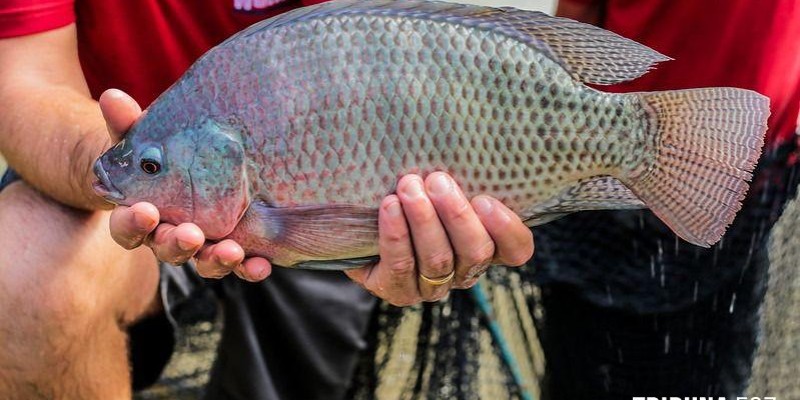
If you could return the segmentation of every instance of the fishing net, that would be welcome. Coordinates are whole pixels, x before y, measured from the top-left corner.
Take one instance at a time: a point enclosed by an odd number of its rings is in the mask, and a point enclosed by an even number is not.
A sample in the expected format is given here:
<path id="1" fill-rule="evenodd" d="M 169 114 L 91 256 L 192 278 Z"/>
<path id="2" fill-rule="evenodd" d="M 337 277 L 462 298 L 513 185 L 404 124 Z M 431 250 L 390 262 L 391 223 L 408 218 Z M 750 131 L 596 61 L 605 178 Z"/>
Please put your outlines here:
<path id="1" fill-rule="evenodd" d="M 760 337 L 760 343 L 755 359 L 748 394 L 752 396 L 762 396 L 766 394 L 782 399 L 800 399 L 800 382 L 797 371 L 797 363 L 800 358 L 800 270 L 798 266 L 800 260 L 800 200 L 794 200 L 788 203 L 780 219 L 771 232 L 768 250 L 770 266 L 767 290 L 761 312 L 762 333 Z"/>
<path id="2" fill-rule="evenodd" d="M 373 319 L 370 351 L 365 353 L 349 399 L 495 399 L 520 397 L 523 391 L 534 397 L 539 398 L 539 383 L 544 372 L 544 361 L 533 319 L 542 313 L 537 308 L 538 289 L 528 282 L 521 280 L 520 275 L 506 269 L 493 269 L 481 283 L 481 289 L 486 296 L 485 301 L 492 311 L 491 317 L 475 305 L 479 300 L 472 293 L 465 291 L 454 291 L 446 301 L 410 308 L 402 309 L 382 304 Z M 502 341 L 513 356 L 512 366 L 502 353 L 498 341 Z M 488 327 L 491 320 L 498 327 L 503 337 L 494 337 Z M 518 382 L 511 368 L 518 369 Z"/>
<path id="3" fill-rule="evenodd" d="M 545 311 L 539 330 L 547 361 L 546 392 L 553 398 L 618 399 L 641 393 L 650 396 L 734 396 L 743 392 L 747 384 L 759 332 L 759 308 L 763 298 L 768 267 L 766 240 L 769 230 L 779 215 L 789 190 L 792 172 L 765 164 L 761 169 L 756 189 L 722 243 L 710 249 L 702 249 L 679 242 L 649 213 L 593 213 L 566 218 L 540 230 L 537 235 L 538 263 L 532 277 L 542 288 L 542 306 Z"/>

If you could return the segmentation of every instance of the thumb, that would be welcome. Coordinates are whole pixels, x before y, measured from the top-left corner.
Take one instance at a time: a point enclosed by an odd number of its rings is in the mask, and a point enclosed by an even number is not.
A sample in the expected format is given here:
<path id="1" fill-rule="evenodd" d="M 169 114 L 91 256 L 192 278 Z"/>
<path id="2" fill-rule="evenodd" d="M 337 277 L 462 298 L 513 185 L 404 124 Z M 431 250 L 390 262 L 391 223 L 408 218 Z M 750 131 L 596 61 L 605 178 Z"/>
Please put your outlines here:
<path id="1" fill-rule="evenodd" d="M 135 100 L 123 91 L 116 89 L 109 89 L 102 93 L 99 99 L 99 104 L 104 117 L 113 143 L 119 142 L 124 137 L 125 133 L 142 113 L 141 108 Z"/>
<path id="2" fill-rule="evenodd" d="M 370 265 L 364 267 L 352 269 L 347 269 L 343 270 L 344 274 L 348 276 L 352 281 L 365 288 L 366 283 L 374 266 L 375 265 Z"/>

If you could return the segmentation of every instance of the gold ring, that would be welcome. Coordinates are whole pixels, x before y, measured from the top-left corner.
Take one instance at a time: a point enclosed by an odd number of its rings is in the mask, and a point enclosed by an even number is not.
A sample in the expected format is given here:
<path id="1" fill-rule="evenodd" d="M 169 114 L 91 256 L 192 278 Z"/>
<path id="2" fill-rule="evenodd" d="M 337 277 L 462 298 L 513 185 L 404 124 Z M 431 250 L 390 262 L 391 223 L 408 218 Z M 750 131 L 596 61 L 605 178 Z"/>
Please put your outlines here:
<path id="1" fill-rule="evenodd" d="M 427 277 L 423 274 L 419 274 L 420 278 L 425 282 L 433 286 L 440 286 L 448 283 L 454 278 L 455 274 L 455 270 L 454 270 L 444 277 L 436 279 L 432 279 Z"/>

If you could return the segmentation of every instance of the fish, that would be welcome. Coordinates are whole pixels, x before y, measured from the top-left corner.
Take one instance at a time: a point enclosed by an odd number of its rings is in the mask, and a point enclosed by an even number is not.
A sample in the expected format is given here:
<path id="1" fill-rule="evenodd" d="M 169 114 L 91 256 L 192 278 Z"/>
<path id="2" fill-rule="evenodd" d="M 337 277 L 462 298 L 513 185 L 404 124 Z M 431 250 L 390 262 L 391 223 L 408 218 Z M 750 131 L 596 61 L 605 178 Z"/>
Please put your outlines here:
<path id="1" fill-rule="evenodd" d="M 606 93 L 597 87 L 635 79 L 670 58 L 636 42 L 594 26 L 537 12 L 433 1 L 342 0 L 302 8 L 253 24 L 207 52 L 147 108 L 121 141 L 101 156 L 94 165 L 96 193 L 121 206 L 147 200 L 158 208 L 163 222 L 197 224 L 211 241 L 235 239 L 249 256 L 263 256 L 278 266 L 313 269 L 346 269 L 365 265 L 378 259 L 377 215 L 381 199 L 394 192 L 398 178 L 408 173 L 449 172 L 469 197 L 484 193 L 499 199 L 531 227 L 577 211 L 649 208 L 682 239 L 705 248 L 719 241 L 741 207 L 763 145 L 769 113 L 769 99 L 748 89 L 706 88 L 656 92 Z"/>

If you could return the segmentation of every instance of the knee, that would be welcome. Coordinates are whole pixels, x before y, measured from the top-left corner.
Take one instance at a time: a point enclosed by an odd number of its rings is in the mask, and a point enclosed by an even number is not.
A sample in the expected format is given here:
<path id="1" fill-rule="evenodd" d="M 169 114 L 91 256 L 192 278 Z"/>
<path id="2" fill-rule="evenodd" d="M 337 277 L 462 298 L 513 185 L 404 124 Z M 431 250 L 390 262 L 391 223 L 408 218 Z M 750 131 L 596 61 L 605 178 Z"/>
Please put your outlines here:
<path id="1" fill-rule="evenodd" d="M 39 331 L 58 330 L 60 335 L 72 336 L 96 321 L 106 318 L 121 318 L 134 295 L 133 285 L 147 283 L 147 288 L 154 293 L 157 280 L 157 271 L 138 268 L 138 276 L 130 276 L 139 265 L 131 265 L 134 259 L 133 254 L 117 246 L 111 239 L 107 229 L 107 212 L 90 213 L 77 211 L 48 199 L 22 183 L 16 183 L 0 192 L 0 226 L 5 231 L 0 237 L 0 325 L 14 326 L 20 333 L 34 328 Z M 148 279 L 137 280 L 144 273 Z"/>
<path id="2" fill-rule="evenodd" d="M 68 340 L 79 339 L 83 332 L 96 321 L 110 317 L 110 310 L 102 304 L 102 294 L 92 289 L 93 283 L 85 279 L 80 269 L 86 265 L 78 265 L 68 260 L 49 259 L 40 255 L 35 256 L 36 263 L 29 263 L 22 254 L 18 263 L 0 265 L 0 329 L 7 335 L 18 339 L 12 342 L 18 344 L 30 343 L 38 343 L 43 340 L 54 341 L 64 338 Z"/>
<path id="3" fill-rule="evenodd" d="M 48 280 L 40 268 L 32 267 L 29 274 L 16 274 L 10 278 L 7 274 L 0 274 L 0 338 L 4 339 L 0 345 L 0 365 L 13 365 L 20 371 L 26 370 L 30 371 L 45 370 L 49 363 L 70 359 L 78 348 L 91 336 L 91 332 L 104 320 L 108 318 L 91 298 L 91 294 L 67 281 Z M 14 265 L 15 268 L 28 269 L 26 265 Z M 30 358 L 30 354 L 37 354 L 35 358 Z M 0 374 L 4 373 L 0 367 Z"/>

